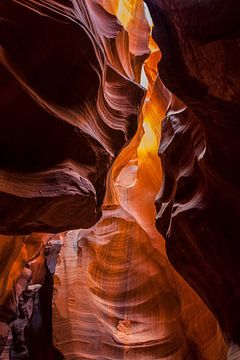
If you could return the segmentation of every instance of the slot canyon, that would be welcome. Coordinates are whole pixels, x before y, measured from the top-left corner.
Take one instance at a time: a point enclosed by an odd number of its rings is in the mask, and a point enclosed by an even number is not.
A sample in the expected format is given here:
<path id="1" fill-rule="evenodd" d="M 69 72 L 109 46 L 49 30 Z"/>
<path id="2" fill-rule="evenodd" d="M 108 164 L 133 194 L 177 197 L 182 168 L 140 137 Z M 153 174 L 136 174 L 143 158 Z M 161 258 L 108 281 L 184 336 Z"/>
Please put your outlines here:
<path id="1" fill-rule="evenodd" d="M 240 242 L 238 227 L 240 219 L 239 169 L 240 131 L 240 0 L 0 0 L 0 316 L 0 360 L 240 360 Z"/>

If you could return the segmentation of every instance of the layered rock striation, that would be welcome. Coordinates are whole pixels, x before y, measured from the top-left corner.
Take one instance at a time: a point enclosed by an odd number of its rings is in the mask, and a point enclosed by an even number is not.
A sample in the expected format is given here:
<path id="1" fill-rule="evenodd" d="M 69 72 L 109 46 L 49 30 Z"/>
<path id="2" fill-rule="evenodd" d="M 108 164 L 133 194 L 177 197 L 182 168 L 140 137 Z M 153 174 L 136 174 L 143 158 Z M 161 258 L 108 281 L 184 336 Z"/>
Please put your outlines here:
<path id="1" fill-rule="evenodd" d="M 239 204 L 237 157 L 239 133 L 238 119 L 240 107 L 239 62 L 239 4 L 235 1 L 200 2 L 185 0 L 146 0 L 152 19 L 143 1 L 136 0 L 43 0 L 3 0 L 1 4 L 0 95 L 0 110 L 3 115 L 0 125 L 0 249 L 0 341 L 1 359 L 68 360 L 104 359 L 151 360 L 167 359 L 212 360 L 236 359 L 239 354 L 239 249 L 237 239 Z"/>
<path id="2" fill-rule="evenodd" d="M 163 185 L 157 200 L 157 227 L 166 239 L 167 254 L 171 262 L 177 270 L 199 294 L 217 317 L 227 341 L 240 342 L 239 313 L 239 283 L 240 265 L 238 237 L 239 199 L 239 162 L 238 158 L 239 148 L 240 77 L 239 66 L 240 57 L 239 40 L 240 7 L 238 2 L 215 1 L 211 2 L 179 1 L 166 1 L 147 1 L 154 23 L 153 36 L 163 54 L 158 66 L 159 75 L 168 89 L 182 100 L 188 108 L 177 114 L 168 112 L 163 124 L 162 139 L 159 152 L 164 170 Z"/>
<path id="3" fill-rule="evenodd" d="M 129 53 L 125 55 L 128 44 L 127 34 L 114 16 L 109 13 L 95 1 L 83 2 L 39 1 L 2 1 L 1 6 L 1 42 L 0 59 L 1 95 L 0 162 L 0 197 L 1 201 L 0 218 L 0 234 L 25 234 L 33 232 L 58 232 L 73 228 L 85 228 L 94 224 L 100 216 L 100 208 L 104 194 L 106 173 L 115 156 L 136 131 L 138 114 L 144 92 L 133 80 L 135 76 Z M 126 76 L 122 63 L 129 74 Z M 141 59 L 141 50 L 137 56 Z"/>

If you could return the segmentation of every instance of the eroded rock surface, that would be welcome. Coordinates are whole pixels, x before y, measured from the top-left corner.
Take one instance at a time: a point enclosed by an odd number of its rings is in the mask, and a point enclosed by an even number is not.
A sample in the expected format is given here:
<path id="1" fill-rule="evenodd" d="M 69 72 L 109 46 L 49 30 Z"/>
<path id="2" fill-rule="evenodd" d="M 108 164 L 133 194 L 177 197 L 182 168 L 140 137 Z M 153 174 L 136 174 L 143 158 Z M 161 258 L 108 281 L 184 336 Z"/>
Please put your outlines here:
<path id="1" fill-rule="evenodd" d="M 154 23 L 154 28 L 141 0 L 16 1 L 3 0 L 1 4 L 1 111 L 3 119 L 0 124 L 0 234 L 0 259 L 4 259 L 0 266 L 0 346 L 3 359 L 60 360 L 101 359 L 154 360 L 164 359 L 215 360 L 236 359 L 239 352 L 239 248 L 237 244 L 237 216 L 239 212 L 237 168 L 239 96 L 240 92 L 238 25 L 239 6 L 237 2 L 168 0 L 147 1 Z M 45 232 L 58 232 L 77 228 L 81 229 L 54 236 Z M 102 204 L 102 217 L 96 225 Z M 157 214 L 154 202 L 158 193 Z M 160 233 L 155 228 L 155 215 Z"/>
<path id="2" fill-rule="evenodd" d="M 1 272 L 1 277 L 3 284 L 0 295 L 0 314 L 1 324 L 0 328 L 1 344 L 0 352 L 1 358 L 10 360 L 27 359 L 49 360 L 64 359 L 64 356 L 53 346 L 52 339 L 52 308 L 53 276 L 62 242 L 58 236 L 38 234 L 27 237 L 17 238 L 19 243 L 18 251 L 19 263 L 14 262 L 15 267 L 15 271 L 9 274 L 6 270 L 6 266 Z M 5 253 L 11 259 L 11 249 L 5 246 Z M 6 238 L 2 237 L 1 240 L 7 243 Z M 13 241 L 9 242 L 13 246 Z"/>
<path id="3" fill-rule="evenodd" d="M 147 1 L 154 23 L 153 36 L 163 54 L 158 66 L 159 75 L 166 86 L 184 102 L 188 109 L 178 114 L 168 114 L 163 124 L 162 139 L 159 151 L 164 170 L 164 183 L 157 202 L 158 215 L 157 222 L 158 229 L 166 238 L 167 254 L 172 264 L 201 296 L 217 317 L 227 339 L 240 342 L 240 320 L 239 316 L 240 296 L 239 280 L 240 268 L 238 225 L 240 212 L 239 203 L 239 124 L 240 98 L 240 77 L 239 64 L 240 58 L 239 39 L 240 7 L 237 1 L 227 2 L 223 1 L 201 2 L 176 0 L 172 1 Z"/>
<path id="4" fill-rule="evenodd" d="M 58 232 L 73 228 L 86 228 L 94 224 L 100 216 L 99 209 L 104 195 L 106 172 L 115 156 L 126 142 L 132 137 L 137 127 L 137 120 L 139 109 L 144 92 L 134 81 L 134 75 L 129 54 L 125 58 L 127 36 L 117 19 L 95 1 L 64 2 L 58 1 L 1 1 L 0 96 L 1 100 L 0 147 L 0 198 L 1 202 L 0 217 L 0 234 L 15 234 L 36 232 Z M 120 63 L 123 62 L 130 73 L 127 77 Z M 117 48 L 114 38 L 120 37 Z"/>

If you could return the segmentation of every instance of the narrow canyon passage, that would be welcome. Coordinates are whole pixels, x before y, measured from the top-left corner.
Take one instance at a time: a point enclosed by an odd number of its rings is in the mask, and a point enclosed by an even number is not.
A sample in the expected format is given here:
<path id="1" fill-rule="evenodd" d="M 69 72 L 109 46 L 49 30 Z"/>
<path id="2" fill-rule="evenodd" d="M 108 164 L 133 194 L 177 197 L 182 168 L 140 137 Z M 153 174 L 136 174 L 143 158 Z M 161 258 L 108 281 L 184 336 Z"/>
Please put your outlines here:
<path id="1" fill-rule="evenodd" d="M 147 91 L 140 114 L 138 131 L 130 143 L 123 149 L 114 162 L 108 175 L 107 188 L 103 208 L 103 216 L 96 226 L 82 234 L 77 232 L 73 241 L 75 247 L 75 261 L 72 253 L 70 262 L 74 265 L 74 272 L 62 264 L 56 268 L 57 286 L 56 307 L 54 307 L 55 343 L 67 359 L 166 359 L 223 359 L 225 355 L 225 345 L 219 328 L 213 316 L 197 295 L 174 271 L 166 257 L 164 240 L 155 228 L 156 211 L 154 201 L 161 186 L 161 165 L 158 153 L 162 121 L 168 111 L 173 114 L 184 111 L 184 105 L 165 88 L 157 74 L 157 64 L 161 56 L 159 49 L 150 35 L 149 40 L 150 54 L 145 61 L 143 70 L 147 80 Z M 64 246 L 61 252 L 69 267 L 68 253 L 69 243 L 74 235 L 74 231 L 65 239 L 66 251 Z M 132 7 L 133 14 L 141 14 L 142 18 L 146 15 L 135 7 L 142 9 L 142 3 Z M 85 276 L 85 281 L 79 286 L 78 268 Z M 129 15 L 127 26 L 131 30 L 131 22 L 134 17 Z M 125 13 L 119 13 L 120 20 L 125 21 Z M 85 262 L 85 266 L 79 265 L 79 258 Z M 62 328 L 71 329 L 65 333 Z"/>
<path id="2" fill-rule="evenodd" d="M 239 27 L 240 6 L 235 2 L 214 1 L 210 4 L 185 0 L 88 0 L 18 0 L 4 0 L 1 6 L 3 38 L 0 51 L 1 109 L 6 124 L 1 124 L 0 191 L 1 204 L 0 218 L 0 359 L 64 360 L 235 360 L 240 358 L 239 301 L 239 251 L 236 227 L 239 211 L 239 191 L 234 163 L 239 145 L 237 120 L 240 108 Z"/>

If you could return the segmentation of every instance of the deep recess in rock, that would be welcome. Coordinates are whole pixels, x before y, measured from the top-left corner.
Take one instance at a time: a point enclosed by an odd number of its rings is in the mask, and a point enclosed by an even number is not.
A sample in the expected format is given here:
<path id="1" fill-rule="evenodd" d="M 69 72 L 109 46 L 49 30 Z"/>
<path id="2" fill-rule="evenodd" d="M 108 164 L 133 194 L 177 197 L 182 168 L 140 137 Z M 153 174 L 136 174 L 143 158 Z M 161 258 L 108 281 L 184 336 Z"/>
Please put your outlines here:
<path id="1" fill-rule="evenodd" d="M 178 0 L 2 0 L 0 6 L 0 253 L 0 360 L 28 360 L 161 360 L 240 360 L 240 248 L 238 243 L 239 195 L 240 29 L 240 1 L 213 0 L 209 1 Z"/>

